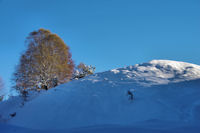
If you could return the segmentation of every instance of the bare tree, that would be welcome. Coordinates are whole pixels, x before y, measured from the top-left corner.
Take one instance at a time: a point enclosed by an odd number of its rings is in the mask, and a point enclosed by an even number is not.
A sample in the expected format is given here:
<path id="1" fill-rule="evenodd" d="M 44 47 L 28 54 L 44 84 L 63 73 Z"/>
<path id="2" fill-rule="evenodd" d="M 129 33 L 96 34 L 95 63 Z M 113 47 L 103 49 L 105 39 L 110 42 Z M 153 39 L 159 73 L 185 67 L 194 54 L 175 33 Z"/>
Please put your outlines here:
<path id="1" fill-rule="evenodd" d="M 3 99 L 3 96 L 2 91 L 3 93 L 4 84 L 2 78 L 0 76 L 0 101 L 4 100 Z"/>
<path id="2" fill-rule="evenodd" d="M 22 93 L 27 90 L 31 89 L 32 90 L 49 89 L 59 84 L 64 83 L 69 81 L 72 75 L 74 67 L 74 64 L 71 58 L 71 53 L 69 52 L 69 48 L 59 36 L 50 32 L 49 30 L 41 29 L 37 31 L 31 32 L 26 41 L 27 45 L 27 49 L 21 56 L 19 65 L 16 68 L 16 70 L 14 74 L 14 79 L 13 79 L 15 83 L 14 87 Z"/>

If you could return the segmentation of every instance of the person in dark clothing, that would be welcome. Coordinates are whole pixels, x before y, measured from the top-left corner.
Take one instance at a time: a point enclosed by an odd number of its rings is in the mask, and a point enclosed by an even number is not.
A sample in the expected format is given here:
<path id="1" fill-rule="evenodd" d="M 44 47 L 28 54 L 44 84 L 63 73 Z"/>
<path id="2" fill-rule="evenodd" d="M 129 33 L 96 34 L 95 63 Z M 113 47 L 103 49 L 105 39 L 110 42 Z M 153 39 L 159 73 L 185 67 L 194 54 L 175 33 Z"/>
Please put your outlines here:
<path id="1" fill-rule="evenodd" d="M 131 100 L 131 102 L 134 98 L 133 93 L 129 90 L 128 89 L 127 95 L 129 96 L 129 100 Z"/>

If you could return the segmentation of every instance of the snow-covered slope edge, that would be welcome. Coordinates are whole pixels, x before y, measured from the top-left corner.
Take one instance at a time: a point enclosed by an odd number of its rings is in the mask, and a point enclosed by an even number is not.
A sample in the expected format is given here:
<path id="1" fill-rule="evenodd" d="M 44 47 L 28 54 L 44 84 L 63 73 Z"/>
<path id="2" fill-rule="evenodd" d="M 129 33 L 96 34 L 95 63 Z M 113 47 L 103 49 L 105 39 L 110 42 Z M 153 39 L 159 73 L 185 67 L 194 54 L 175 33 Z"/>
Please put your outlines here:
<path id="1" fill-rule="evenodd" d="M 50 90 L 31 101 L 27 103 L 22 108 L 12 107 L 7 108 L 9 105 L 0 106 L 0 108 L 4 108 L 0 112 L 8 117 L 10 113 L 16 112 L 16 116 L 12 119 L 8 120 L 7 123 L 34 129 L 57 129 L 74 128 L 87 126 L 116 124 L 117 125 L 145 125 L 145 123 L 163 123 L 167 122 L 168 126 L 173 122 L 181 124 L 183 123 L 192 124 L 200 122 L 200 88 L 199 90 L 200 82 L 199 80 L 200 76 L 200 66 L 187 63 L 162 60 L 155 60 L 150 62 L 124 68 L 117 69 L 97 74 L 59 86 Z M 126 91 L 131 90 L 134 95 L 134 100 L 130 101 Z"/>
<path id="2" fill-rule="evenodd" d="M 126 68 L 122 68 L 118 70 L 117 71 L 113 70 L 114 73 L 121 70 L 121 71 L 127 78 L 127 80 L 130 79 L 143 86 L 160 85 L 164 84 L 173 83 L 184 81 L 188 81 L 198 79 L 200 78 L 200 66 L 194 64 L 176 61 L 166 60 L 153 60 L 147 63 L 137 64 L 133 66 L 130 66 Z"/>

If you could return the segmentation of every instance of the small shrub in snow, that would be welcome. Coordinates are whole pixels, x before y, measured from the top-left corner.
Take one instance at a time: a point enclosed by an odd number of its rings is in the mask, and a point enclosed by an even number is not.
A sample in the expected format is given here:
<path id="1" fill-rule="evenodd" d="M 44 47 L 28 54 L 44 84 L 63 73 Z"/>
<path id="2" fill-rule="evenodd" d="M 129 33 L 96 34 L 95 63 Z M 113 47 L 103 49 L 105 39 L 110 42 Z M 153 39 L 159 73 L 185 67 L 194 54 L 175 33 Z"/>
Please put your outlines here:
<path id="1" fill-rule="evenodd" d="M 16 112 L 13 113 L 9 115 L 12 117 L 15 117 L 16 116 Z"/>
<path id="2" fill-rule="evenodd" d="M 82 78 L 89 75 L 94 74 L 96 68 L 90 65 L 85 65 L 84 63 L 80 63 L 76 68 L 74 72 L 74 74 L 73 78 L 76 79 Z"/>

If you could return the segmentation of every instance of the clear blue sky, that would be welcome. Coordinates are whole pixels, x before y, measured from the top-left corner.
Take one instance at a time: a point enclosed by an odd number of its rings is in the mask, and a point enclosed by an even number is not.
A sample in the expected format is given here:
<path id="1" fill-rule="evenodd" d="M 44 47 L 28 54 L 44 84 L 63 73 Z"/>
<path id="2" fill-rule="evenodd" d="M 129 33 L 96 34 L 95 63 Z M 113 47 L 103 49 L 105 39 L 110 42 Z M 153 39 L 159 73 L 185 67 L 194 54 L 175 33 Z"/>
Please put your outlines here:
<path id="1" fill-rule="evenodd" d="M 57 34 L 70 46 L 73 58 L 75 63 L 84 62 L 96 66 L 98 72 L 128 65 L 132 65 L 139 63 L 146 62 L 153 59 L 168 59 L 200 64 L 200 0 L 0 0 L 0 70 L 0 74 L 6 83 L 6 87 L 9 88 L 11 76 L 14 70 L 15 65 L 18 63 L 20 55 L 25 49 L 24 44 L 25 39 L 30 32 L 42 28 L 46 28 Z"/>

